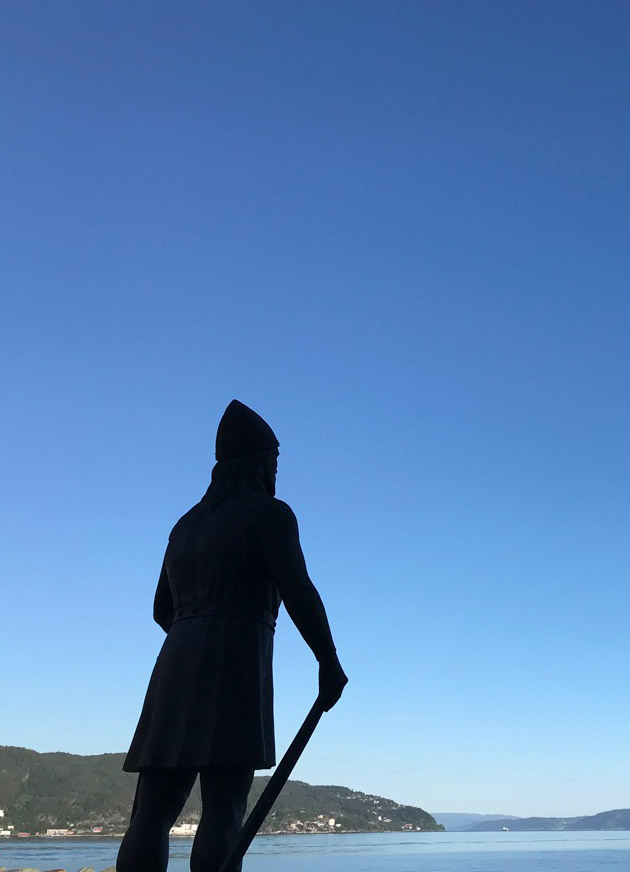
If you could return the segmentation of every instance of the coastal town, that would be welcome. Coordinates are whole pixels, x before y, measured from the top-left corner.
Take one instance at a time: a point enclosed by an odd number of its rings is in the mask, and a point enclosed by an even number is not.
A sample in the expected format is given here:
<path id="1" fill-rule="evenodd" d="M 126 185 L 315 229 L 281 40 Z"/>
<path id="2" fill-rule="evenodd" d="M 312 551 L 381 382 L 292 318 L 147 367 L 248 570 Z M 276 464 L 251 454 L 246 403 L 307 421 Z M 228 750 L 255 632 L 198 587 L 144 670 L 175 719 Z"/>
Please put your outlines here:
<path id="1" fill-rule="evenodd" d="M 6 811 L 0 808 L 0 838 L 14 839 L 19 838 L 80 838 L 101 837 L 114 838 L 123 836 L 124 832 L 118 827 L 104 825 L 85 826 L 51 827 L 35 832 L 19 831 L 14 825 L 4 822 L 7 818 Z M 343 821 L 321 813 L 310 819 L 283 820 L 277 828 L 273 827 L 274 812 L 271 812 L 271 826 L 265 829 L 265 834 L 272 835 L 349 833 L 360 831 L 353 827 L 346 827 Z M 198 826 L 198 821 L 187 821 L 174 825 L 170 830 L 170 837 L 195 838 Z M 410 832 L 421 831 L 421 827 L 410 823 L 406 823 L 397 827 L 392 825 L 391 830 Z M 378 823 L 379 829 L 393 823 L 391 818 L 375 813 L 375 819 Z"/>
<path id="2" fill-rule="evenodd" d="M 0 808 L 0 838 L 14 839 L 19 838 L 71 838 L 108 837 L 106 838 L 122 837 L 125 833 L 110 827 L 104 826 L 48 828 L 39 832 L 28 832 L 16 830 L 15 826 L 10 824 L 2 825 L 2 820 L 5 816 L 5 811 Z M 295 820 L 280 828 L 267 830 L 266 834 L 273 835 L 310 834 L 344 832 L 356 832 L 356 829 L 348 829 L 344 827 L 343 823 L 324 814 L 319 814 L 314 820 Z M 171 837 L 194 838 L 198 827 L 198 822 L 183 822 L 172 827 L 169 834 Z M 421 831 L 420 827 L 409 824 L 403 824 L 398 830 L 410 832 Z M 379 822 L 391 823 L 391 819 L 376 816 Z"/>

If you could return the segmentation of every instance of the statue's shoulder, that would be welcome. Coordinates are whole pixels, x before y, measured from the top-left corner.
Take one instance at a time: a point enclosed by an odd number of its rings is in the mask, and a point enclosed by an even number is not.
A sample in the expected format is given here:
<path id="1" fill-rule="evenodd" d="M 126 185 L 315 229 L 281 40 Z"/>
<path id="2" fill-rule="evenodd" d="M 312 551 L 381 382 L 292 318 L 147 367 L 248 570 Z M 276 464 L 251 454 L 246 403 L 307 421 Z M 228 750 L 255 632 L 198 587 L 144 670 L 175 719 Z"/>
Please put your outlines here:
<path id="1" fill-rule="evenodd" d="M 194 522 L 203 510 L 203 501 L 201 501 L 192 507 L 177 520 L 169 535 L 169 541 L 175 535 L 180 532 Z"/>
<path id="2" fill-rule="evenodd" d="M 292 509 L 289 504 L 275 497 L 271 497 L 274 507 L 274 511 L 281 515 L 295 517 L 294 513 Z"/>
<path id="3" fill-rule="evenodd" d="M 291 507 L 285 502 L 275 497 L 268 496 L 264 496 L 261 505 L 261 509 L 258 518 L 262 525 L 269 526 L 291 528 L 297 526 L 297 519 Z"/>

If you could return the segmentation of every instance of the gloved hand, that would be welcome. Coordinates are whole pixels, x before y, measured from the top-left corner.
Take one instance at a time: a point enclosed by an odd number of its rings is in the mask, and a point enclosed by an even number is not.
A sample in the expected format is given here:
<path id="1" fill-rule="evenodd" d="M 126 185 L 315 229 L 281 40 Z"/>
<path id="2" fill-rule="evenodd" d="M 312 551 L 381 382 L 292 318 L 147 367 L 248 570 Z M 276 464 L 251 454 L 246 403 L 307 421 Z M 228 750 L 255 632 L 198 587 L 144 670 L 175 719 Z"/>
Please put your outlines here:
<path id="1" fill-rule="evenodd" d="M 327 658 L 320 660 L 319 671 L 319 697 L 324 706 L 324 711 L 328 711 L 337 703 L 341 696 L 348 679 L 343 670 L 336 654 Z"/>

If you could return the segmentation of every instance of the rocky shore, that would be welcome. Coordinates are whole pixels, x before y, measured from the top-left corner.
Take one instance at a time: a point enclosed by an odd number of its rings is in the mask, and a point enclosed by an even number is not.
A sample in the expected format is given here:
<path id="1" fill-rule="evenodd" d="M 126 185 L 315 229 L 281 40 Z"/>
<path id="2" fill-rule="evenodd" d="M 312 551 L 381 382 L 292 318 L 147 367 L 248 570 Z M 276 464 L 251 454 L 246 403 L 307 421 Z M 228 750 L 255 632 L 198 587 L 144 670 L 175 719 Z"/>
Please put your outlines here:
<path id="1" fill-rule="evenodd" d="M 8 869 L 4 866 L 0 866 L 0 872 L 69 872 L 69 870 L 58 868 L 46 870 L 42 870 L 32 867 L 24 867 Z M 77 872 L 97 872 L 93 867 L 84 867 L 86 866 L 80 868 Z M 115 866 L 109 866 L 99 872 L 115 872 Z"/>

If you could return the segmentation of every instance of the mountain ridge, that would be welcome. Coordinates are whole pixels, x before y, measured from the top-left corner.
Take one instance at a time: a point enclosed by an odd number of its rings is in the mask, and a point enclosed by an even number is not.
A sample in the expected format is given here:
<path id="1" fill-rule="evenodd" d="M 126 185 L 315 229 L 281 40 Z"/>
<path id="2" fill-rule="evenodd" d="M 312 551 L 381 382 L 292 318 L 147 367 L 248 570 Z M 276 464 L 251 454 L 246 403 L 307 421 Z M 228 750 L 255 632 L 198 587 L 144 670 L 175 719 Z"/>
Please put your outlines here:
<path id="1" fill-rule="evenodd" d="M 497 820 L 516 820 L 518 816 L 513 816 L 499 813 L 495 814 L 466 813 L 462 812 L 431 812 L 434 819 L 445 827 L 446 831 L 452 832 L 465 831 L 474 824 L 479 823 Z"/>
<path id="2" fill-rule="evenodd" d="M 75 755 L 64 752 L 39 752 L 15 746 L 0 746 L 0 807 L 4 812 L 0 828 L 14 827 L 16 832 L 45 833 L 47 829 L 70 829 L 87 834 L 97 827 L 103 835 L 121 834 L 126 829 L 135 791 L 136 775 L 121 771 L 125 753 L 112 753 L 97 755 Z M 386 798 L 334 785 L 312 785 L 298 781 L 288 781 L 260 832 L 362 832 L 402 830 L 440 831 L 444 829 L 429 813 L 418 807 L 403 805 Z M 177 822 L 198 822 L 201 812 L 201 797 L 198 782 Z M 256 776 L 249 796 L 248 811 L 258 798 L 271 776 Z"/>
<path id="3" fill-rule="evenodd" d="M 592 815 L 569 817 L 544 817 L 508 818 L 482 821 L 471 825 L 465 828 L 465 832 L 491 832 L 506 829 L 512 831 L 562 831 L 611 830 L 630 830 L 630 809 L 613 809 Z"/>

